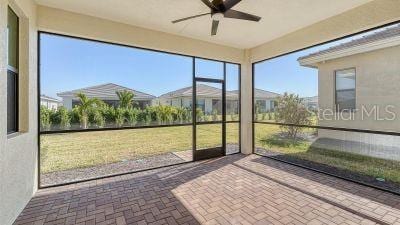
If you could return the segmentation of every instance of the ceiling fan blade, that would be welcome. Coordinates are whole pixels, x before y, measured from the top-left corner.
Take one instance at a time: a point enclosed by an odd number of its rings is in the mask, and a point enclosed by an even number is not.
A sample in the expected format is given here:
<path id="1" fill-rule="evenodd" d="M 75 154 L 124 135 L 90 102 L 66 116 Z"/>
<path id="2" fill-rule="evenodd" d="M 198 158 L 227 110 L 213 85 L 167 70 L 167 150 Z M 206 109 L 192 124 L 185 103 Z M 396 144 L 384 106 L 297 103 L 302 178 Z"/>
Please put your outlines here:
<path id="1" fill-rule="evenodd" d="M 253 21 L 259 22 L 258 21 L 262 18 L 260 17 L 246 13 L 234 10 L 228 10 L 224 13 L 224 17 L 228 18 L 239 19 Z"/>
<path id="2" fill-rule="evenodd" d="M 230 9 L 240 2 L 242 1 L 240 0 L 225 0 L 223 4 L 224 4 L 225 10 L 229 10 Z"/>
<path id="3" fill-rule="evenodd" d="M 217 33 L 219 22 L 218 20 L 214 20 L 212 21 L 212 25 L 211 34 L 212 36 L 217 34 Z"/>
<path id="4" fill-rule="evenodd" d="M 205 14 L 201 14 L 197 15 L 184 18 L 172 21 L 172 23 L 176 23 L 191 19 L 207 15 L 209 15 L 212 13 L 203 13 Z"/>
<path id="5" fill-rule="evenodd" d="M 214 6 L 220 10 L 223 10 L 224 9 L 224 5 L 223 0 L 213 0 L 212 3 Z"/>
<path id="6" fill-rule="evenodd" d="M 213 10 L 217 10 L 219 9 L 208 0 L 200 0 L 211 9 Z"/>

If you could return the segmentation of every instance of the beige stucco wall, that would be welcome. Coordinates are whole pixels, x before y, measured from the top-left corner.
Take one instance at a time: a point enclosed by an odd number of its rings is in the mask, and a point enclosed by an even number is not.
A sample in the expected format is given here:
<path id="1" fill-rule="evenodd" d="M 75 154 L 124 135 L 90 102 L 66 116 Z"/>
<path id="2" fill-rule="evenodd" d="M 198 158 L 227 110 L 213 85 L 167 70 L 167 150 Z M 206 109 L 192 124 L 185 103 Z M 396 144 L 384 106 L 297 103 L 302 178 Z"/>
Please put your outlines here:
<path id="1" fill-rule="evenodd" d="M 336 70 L 348 68 L 356 68 L 356 107 L 359 111 L 344 114 L 344 118 L 330 120 L 328 113 L 325 120 L 321 120 L 319 125 L 374 130 L 394 131 L 400 132 L 400 58 L 400 46 L 396 46 L 365 53 L 344 57 L 318 64 L 318 85 L 319 105 L 320 109 L 329 109 L 335 112 L 335 79 L 334 75 Z M 390 105 L 394 107 L 387 109 L 397 115 L 397 119 L 392 121 L 393 115 L 385 111 L 385 107 Z M 369 111 L 376 109 L 379 114 L 375 114 L 368 116 Z M 384 118 L 388 120 L 379 120 Z"/>
<path id="2" fill-rule="evenodd" d="M 36 67 L 37 63 L 36 58 L 37 53 L 36 40 L 36 7 L 32 0 L 20 0 L 10 1 L 11 5 L 20 18 L 20 50 L 21 48 L 19 78 L 20 86 L 20 133 L 11 136 L 7 136 L 6 131 L 6 116 L 7 110 L 6 105 L 6 85 L 7 81 L 6 68 L 7 64 L 6 59 L 6 37 L 7 15 L 7 6 L 9 3 L 7 0 L 0 0 L 0 97 L 0 128 L 0 224 L 11 224 L 25 206 L 37 188 L 37 102 Z"/>

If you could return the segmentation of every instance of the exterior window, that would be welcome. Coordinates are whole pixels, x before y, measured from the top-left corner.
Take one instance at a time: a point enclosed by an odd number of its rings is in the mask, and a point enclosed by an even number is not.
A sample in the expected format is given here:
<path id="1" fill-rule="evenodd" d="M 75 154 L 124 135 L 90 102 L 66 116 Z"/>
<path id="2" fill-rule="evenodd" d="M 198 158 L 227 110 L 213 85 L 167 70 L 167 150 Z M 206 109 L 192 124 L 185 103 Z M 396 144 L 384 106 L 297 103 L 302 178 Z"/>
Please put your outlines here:
<path id="1" fill-rule="evenodd" d="M 336 106 L 336 110 L 339 111 L 352 111 L 355 109 L 356 93 L 356 82 L 355 84 L 356 76 L 356 71 L 353 67 L 352 69 L 338 70 L 335 72 L 336 100 L 335 104 Z"/>
<path id="2" fill-rule="evenodd" d="M 17 15 L 13 12 L 11 8 L 8 8 L 7 34 L 7 45 L 8 53 L 7 60 L 8 64 L 7 71 L 7 134 L 13 133 L 18 131 L 18 74 L 19 40 L 19 21 Z"/>

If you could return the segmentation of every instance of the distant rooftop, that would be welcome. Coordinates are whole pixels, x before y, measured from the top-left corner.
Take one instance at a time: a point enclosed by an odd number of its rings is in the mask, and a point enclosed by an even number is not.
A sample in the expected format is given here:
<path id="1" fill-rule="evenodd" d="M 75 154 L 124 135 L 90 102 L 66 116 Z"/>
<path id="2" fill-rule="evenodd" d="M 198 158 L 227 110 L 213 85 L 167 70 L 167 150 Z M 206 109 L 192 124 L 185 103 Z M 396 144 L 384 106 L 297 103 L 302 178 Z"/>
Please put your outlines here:
<path id="1" fill-rule="evenodd" d="M 202 84 L 198 84 L 200 85 L 197 85 L 197 94 L 198 96 L 207 97 L 214 97 L 216 98 L 221 97 L 221 89 L 219 88 L 214 87 Z M 160 98 L 167 98 L 188 97 L 192 97 L 192 87 L 190 86 L 191 87 L 187 87 L 170 92 L 167 93 L 160 96 Z M 263 99 L 275 98 L 279 96 L 279 94 L 272 92 L 259 89 L 255 89 L 255 94 L 256 98 L 265 98 Z M 232 91 L 226 91 L 226 95 L 227 99 L 231 98 L 238 98 L 238 90 L 234 90 Z"/>
<path id="2" fill-rule="evenodd" d="M 207 85 L 203 84 L 199 84 L 196 88 L 197 94 L 198 96 L 207 97 L 214 97 L 216 98 L 221 97 L 222 91 L 220 88 L 214 87 Z M 160 96 L 160 98 L 168 98 L 187 97 L 192 97 L 192 93 L 193 91 L 192 86 L 190 86 L 166 93 Z M 226 97 L 229 98 L 237 98 L 237 93 L 227 91 L 226 93 Z"/>
<path id="3" fill-rule="evenodd" d="M 142 92 L 138 91 L 112 83 L 107 83 L 105 84 L 97 85 L 69 91 L 58 93 L 57 92 L 57 96 L 62 97 L 71 97 L 75 98 L 78 93 L 82 93 L 86 95 L 87 97 L 92 98 L 97 98 L 105 100 L 118 100 L 118 97 L 116 93 L 118 91 L 123 91 L 125 90 L 130 91 L 134 93 L 134 99 L 137 100 L 151 100 L 155 98 L 155 96 Z"/>
<path id="4" fill-rule="evenodd" d="M 279 97 L 281 95 L 277 93 L 264 90 L 255 88 L 254 91 L 254 98 L 270 99 Z"/>
<path id="5" fill-rule="evenodd" d="M 338 53 L 346 50 L 368 45 L 372 45 L 375 43 L 379 43 L 396 38 L 400 38 L 400 24 L 396 24 L 398 25 L 391 26 L 385 29 L 381 30 L 368 34 L 356 39 L 319 51 L 298 58 L 298 61 L 303 65 L 312 64 L 304 61 L 313 59 L 327 55 L 338 54 L 335 56 L 341 56 Z M 375 46 L 375 48 L 370 49 L 373 50 L 379 48 L 379 46 Z M 360 53 L 362 52 L 353 51 L 353 54 Z M 381 44 L 382 47 L 391 47 L 385 45 Z M 367 51 L 367 49 L 364 50 Z"/>
<path id="6" fill-rule="evenodd" d="M 40 99 L 43 100 L 51 101 L 58 102 L 62 102 L 60 100 L 46 95 L 40 95 Z"/>

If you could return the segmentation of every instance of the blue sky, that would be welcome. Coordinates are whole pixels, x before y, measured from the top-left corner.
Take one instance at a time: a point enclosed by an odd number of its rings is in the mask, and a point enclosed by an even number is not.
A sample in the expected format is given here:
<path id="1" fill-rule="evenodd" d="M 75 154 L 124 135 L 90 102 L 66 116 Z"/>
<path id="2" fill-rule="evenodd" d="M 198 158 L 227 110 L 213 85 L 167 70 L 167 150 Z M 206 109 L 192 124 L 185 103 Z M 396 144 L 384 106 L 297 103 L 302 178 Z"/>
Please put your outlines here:
<path id="1" fill-rule="evenodd" d="M 174 90 L 192 85 L 192 59 L 187 57 L 120 46 L 52 35 L 41 34 L 41 93 L 53 97 L 57 97 L 56 93 L 62 92 L 105 83 L 113 83 L 157 96 Z M 316 96 L 318 92 L 317 70 L 300 66 L 296 60 L 300 57 L 362 36 L 358 35 L 353 37 L 334 42 L 259 63 L 255 67 L 255 87 L 262 89 L 279 93 L 289 92 L 298 94 L 302 97 L 311 96 Z M 223 78 L 223 64 L 219 62 L 196 59 L 196 76 Z M 237 81 L 238 67 L 235 65 L 227 64 L 227 90 L 237 90 L 238 83 Z"/>
<path id="2" fill-rule="evenodd" d="M 167 92 L 192 85 L 192 59 L 187 57 L 107 44 L 46 34 L 42 34 L 41 39 L 41 93 L 53 97 L 57 97 L 57 93 L 105 83 L 113 83 L 158 96 Z M 223 63 L 196 59 L 196 75 L 206 77 L 223 78 Z M 237 83 L 238 66 L 227 64 L 227 89 L 232 90 L 237 90 L 238 82 Z"/>

